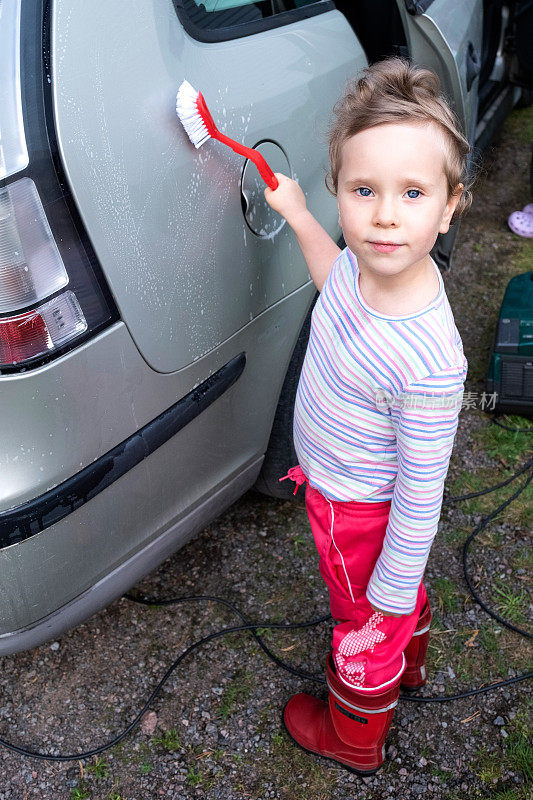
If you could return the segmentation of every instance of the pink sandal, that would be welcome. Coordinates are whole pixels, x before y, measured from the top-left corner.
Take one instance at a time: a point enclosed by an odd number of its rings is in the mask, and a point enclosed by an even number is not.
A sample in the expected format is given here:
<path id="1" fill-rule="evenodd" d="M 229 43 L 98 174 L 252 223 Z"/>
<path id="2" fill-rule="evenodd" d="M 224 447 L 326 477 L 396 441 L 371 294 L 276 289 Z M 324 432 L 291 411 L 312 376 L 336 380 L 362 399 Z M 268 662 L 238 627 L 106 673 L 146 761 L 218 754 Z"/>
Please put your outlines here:
<path id="1" fill-rule="evenodd" d="M 533 238 L 533 204 L 527 204 L 522 211 L 512 212 L 508 219 L 509 228 L 516 234 L 525 238 Z"/>

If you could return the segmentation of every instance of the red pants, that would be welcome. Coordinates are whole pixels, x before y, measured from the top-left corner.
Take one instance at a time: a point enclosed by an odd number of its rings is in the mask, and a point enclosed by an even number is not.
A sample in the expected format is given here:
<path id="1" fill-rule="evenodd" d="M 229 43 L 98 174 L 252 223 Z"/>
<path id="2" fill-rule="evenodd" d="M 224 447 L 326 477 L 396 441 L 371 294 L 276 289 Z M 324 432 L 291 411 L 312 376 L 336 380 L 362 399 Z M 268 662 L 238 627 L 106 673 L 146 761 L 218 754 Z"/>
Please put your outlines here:
<path id="1" fill-rule="evenodd" d="M 366 597 L 366 589 L 375 564 L 381 552 L 392 501 L 372 502 L 355 501 L 351 502 L 330 501 L 308 483 L 305 497 L 306 507 L 319 557 L 319 570 L 329 589 L 331 614 L 338 623 L 333 630 L 333 656 L 339 676 L 348 686 L 357 686 L 357 691 L 383 691 L 387 685 L 395 683 L 405 669 L 404 651 L 412 636 L 427 597 L 424 585 L 420 583 L 415 609 L 412 614 L 397 617 L 376 615 Z M 307 480 L 300 466 L 290 469 L 288 476 L 299 485 Z"/>

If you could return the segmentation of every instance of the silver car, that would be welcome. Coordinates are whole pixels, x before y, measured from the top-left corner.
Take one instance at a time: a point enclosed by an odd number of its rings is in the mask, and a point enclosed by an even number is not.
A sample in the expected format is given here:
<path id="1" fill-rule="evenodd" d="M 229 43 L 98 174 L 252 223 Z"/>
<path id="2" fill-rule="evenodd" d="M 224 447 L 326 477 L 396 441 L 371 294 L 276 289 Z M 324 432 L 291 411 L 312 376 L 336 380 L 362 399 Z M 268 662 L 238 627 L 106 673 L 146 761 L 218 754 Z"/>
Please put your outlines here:
<path id="1" fill-rule="evenodd" d="M 471 140 L 482 149 L 519 97 L 527 51 L 506 52 L 503 37 L 517 29 L 515 4 L 477 0 L 370 0 L 357 3 L 303 0 L 105 0 L 0 0 L 0 655 L 32 647 L 72 627 L 118 597 L 253 486 L 276 497 L 291 491 L 277 480 L 295 461 L 292 445 L 292 410 L 315 291 L 293 233 L 263 200 L 263 185 L 254 166 L 213 140 L 195 151 L 174 114 L 176 90 L 185 78 L 203 93 L 220 130 L 260 150 L 273 170 L 292 175 L 304 187 L 310 209 L 334 238 L 340 238 L 335 200 L 324 187 L 327 158 L 326 130 L 333 103 L 349 79 L 374 59 L 397 53 L 436 70 Z M 456 231 L 438 239 L 433 255 L 443 270 L 449 266 Z"/>

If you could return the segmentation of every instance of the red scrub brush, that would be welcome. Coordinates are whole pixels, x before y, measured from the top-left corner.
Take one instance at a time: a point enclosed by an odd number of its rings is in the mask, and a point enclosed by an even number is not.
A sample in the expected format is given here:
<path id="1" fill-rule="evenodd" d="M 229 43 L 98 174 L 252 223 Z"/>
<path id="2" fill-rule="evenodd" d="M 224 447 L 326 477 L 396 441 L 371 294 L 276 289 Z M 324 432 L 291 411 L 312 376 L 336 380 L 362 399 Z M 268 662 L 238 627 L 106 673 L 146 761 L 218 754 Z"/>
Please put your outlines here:
<path id="1" fill-rule="evenodd" d="M 194 89 L 185 79 L 178 90 L 176 102 L 176 112 L 183 125 L 188 136 L 194 146 L 198 148 L 211 138 L 216 139 L 229 147 L 237 153 L 253 161 L 266 184 L 274 191 L 277 187 L 279 182 L 261 154 L 256 150 L 243 145 L 221 133 L 216 126 L 208 109 L 202 94 Z"/>

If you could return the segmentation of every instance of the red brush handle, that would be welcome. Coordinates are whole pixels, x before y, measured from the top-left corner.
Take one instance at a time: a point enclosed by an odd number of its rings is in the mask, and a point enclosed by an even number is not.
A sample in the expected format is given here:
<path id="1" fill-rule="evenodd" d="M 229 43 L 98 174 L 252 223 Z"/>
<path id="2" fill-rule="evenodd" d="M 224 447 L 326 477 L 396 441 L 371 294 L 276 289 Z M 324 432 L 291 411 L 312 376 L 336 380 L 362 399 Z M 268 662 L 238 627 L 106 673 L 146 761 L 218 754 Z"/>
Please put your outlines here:
<path id="1" fill-rule="evenodd" d="M 196 104 L 199 111 L 211 137 L 230 147 L 235 152 L 253 161 L 266 184 L 273 190 L 277 188 L 279 183 L 277 179 L 264 158 L 257 150 L 245 146 L 225 135 L 219 131 L 214 122 L 208 109 L 202 94 L 199 91 Z"/>
<path id="2" fill-rule="evenodd" d="M 218 131 L 215 138 L 231 148 L 235 152 L 253 161 L 266 184 L 274 191 L 278 185 L 278 181 L 265 159 L 257 150 L 245 146 L 241 144 Z"/>

